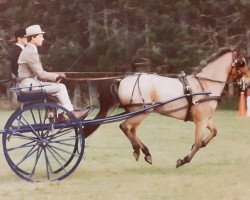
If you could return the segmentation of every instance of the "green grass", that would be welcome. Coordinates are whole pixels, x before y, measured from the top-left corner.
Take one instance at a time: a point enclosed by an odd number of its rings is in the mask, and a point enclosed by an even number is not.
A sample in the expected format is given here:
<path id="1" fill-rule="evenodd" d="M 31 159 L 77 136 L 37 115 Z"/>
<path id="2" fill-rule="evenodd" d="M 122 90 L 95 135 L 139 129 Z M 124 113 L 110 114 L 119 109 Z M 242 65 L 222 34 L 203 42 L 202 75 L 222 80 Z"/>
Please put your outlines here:
<path id="1" fill-rule="evenodd" d="M 178 169 L 175 168 L 175 163 L 178 158 L 182 158 L 189 153 L 194 140 L 194 126 L 192 123 L 180 121 L 154 114 L 145 120 L 138 131 L 138 135 L 148 147 L 152 155 L 154 165 L 150 165 L 144 161 L 143 154 L 137 163 L 134 159 L 130 143 L 118 127 L 119 123 L 108 124 L 104 125 L 89 138 L 86 141 L 85 156 L 77 170 L 69 177 L 62 181 L 57 182 L 27 183 L 19 178 L 11 171 L 4 158 L 2 150 L 0 150 L 0 189 L 1 187 L 0 199 L 9 200 L 13 200 L 22 199 L 26 200 L 69 199 L 73 200 L 78 199 L 108 200 L 112 199 L 117 200 L 163 200 L 161 199 L 180 200 L 246 200 L 250 199 L 250 135 L 249 126 L 250 118 L 239 118 L 236 111 L 226 111 L 220 110 L 215 113 L 214 122 L 218 130 L 218 136 L 205 148 L 199 151 L 190 163 Z M 1 129 L 12 112 L 7 111 L 2 111 L 0 115 L 1 119 Z"/>

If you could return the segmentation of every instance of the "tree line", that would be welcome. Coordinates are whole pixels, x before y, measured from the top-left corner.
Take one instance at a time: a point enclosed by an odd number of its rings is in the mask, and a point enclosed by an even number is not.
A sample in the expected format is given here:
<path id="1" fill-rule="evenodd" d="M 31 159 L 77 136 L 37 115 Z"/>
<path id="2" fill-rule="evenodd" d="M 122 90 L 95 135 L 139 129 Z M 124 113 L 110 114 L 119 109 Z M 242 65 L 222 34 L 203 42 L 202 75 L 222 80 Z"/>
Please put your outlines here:
<path id="1" fill-rule="evenodd" d="M 75 65 L 72 71 L 89 72 L 114 72 L 133 71 L 163 73 L 179 73 L 183 70 L 189 74 L 196 67 L 198 67 L 201 61 L 222 47 L 244 48 L 249 56 L 250 50 L 250 2 L 246 0 L 129 0 L 0 0 L 0 71 L 2 75 L 9 73 L 8 53 L 12 46 L 10 40 L 14 30 L 34 24 L 39 24 L 46 33 L 44 46 L 40 50 L 44 65 L 53 66 L 54 71 L 65 71 L 80 55 L 84 54 Z"/>

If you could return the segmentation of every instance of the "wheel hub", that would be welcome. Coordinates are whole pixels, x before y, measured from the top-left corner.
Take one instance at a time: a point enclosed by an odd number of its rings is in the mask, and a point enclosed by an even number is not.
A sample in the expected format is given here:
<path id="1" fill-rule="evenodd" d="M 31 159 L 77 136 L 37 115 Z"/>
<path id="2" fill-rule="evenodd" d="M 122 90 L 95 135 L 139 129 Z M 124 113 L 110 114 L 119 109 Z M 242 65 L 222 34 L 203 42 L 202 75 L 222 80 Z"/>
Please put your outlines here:
<path id="1" fill-rule="evenodd" d="M 50 142 L 46 139 L 41 139 L 41 142 L 40 140 L 38 145 L 41 147 L 47 147 L 49 143 Z"/>

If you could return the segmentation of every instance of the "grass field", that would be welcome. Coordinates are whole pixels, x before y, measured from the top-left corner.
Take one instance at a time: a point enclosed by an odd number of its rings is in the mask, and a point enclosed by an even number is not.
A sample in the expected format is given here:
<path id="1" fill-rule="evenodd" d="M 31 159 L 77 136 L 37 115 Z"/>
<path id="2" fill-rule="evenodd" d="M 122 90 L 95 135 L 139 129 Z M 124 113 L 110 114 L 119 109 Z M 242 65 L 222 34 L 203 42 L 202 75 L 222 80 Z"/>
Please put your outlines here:
<path id="1" fill-rule="evenodd" d="M 103 125 L 96 133 L 86 140 L 85 156 L 77 170 L 69 177 L 62 181 L 56 182 L 28 183 L 19 178 L 11 171 L 4 158 L 3 151 L 0 149 L 0 199 L 7 200 L 34 200 L 38 199 L 44 200 L 51 199 L 55 200 L 68 199 L 74 200 L 78 199 L 109 200 L 164 200 L 250 200 L 250 118 L 238 119 L 236 111 L 222 111 L 220 110 L 216 112 L 214 122 L 218 130 L 218 136 L 205 148 L 199 151 L 193 159 L 191 163 L 177 169 L 175 167 L 176 160 L 183 157 L 189 153 L 194 139 L 194 126 L 192 123 L 180 121 L 153 114 L 140 126 L 138 135 L 151 151 L 154 165 L 150 165 L 144 161 L 143 154 L 137 163 L 134 159 L 131 146 L 128 140 L 118 128 L 119 123 Z M 1 119 L 1 130 L 11 113 L 10 111 L 2 111 L 0 115 Z"/>

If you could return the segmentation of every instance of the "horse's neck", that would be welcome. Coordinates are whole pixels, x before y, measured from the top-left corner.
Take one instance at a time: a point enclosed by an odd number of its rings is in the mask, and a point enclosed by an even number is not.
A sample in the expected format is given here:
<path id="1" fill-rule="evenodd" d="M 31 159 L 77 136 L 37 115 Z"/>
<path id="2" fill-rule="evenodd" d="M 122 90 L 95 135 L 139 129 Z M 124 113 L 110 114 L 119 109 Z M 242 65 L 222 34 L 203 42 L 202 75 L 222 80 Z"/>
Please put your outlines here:
<path id="1" fill-rule="evenodd" d="M 211 92 L 211 96 L 221 96 L 222 93 L 225 86 L 225 83 L 214 82 L 206 80 L 201 80 L 201 83 L 206 92 Z"/>
<path id="2" fill-rule="evenodd" d="M 231 66 L 232 60 L 232 53 L 230 52 L 223 55 L 214 61 L 210 63 L 205 67 L 203 68 L 201 72 L 197 74 L 199 77 L 203 77 L 209 79 L 219 81 L 226 81 L 228 76 L 229 70 Z"/>
<path id="3" fill-rule="evenodd" d="M 201 81 L 206 84 L 206 89 L 212 92 L 213 95 L 217 95 L 220 96 L 225 86 L 225 83 L 228 77 L 228 76 L 232 61 L 232 56 L 233 56 L 231 52 L 229 52 L 210 63 L 205 67 L 203 68 L 201 72 L 197 74 L 198 77 L 205 78 Z"/>

